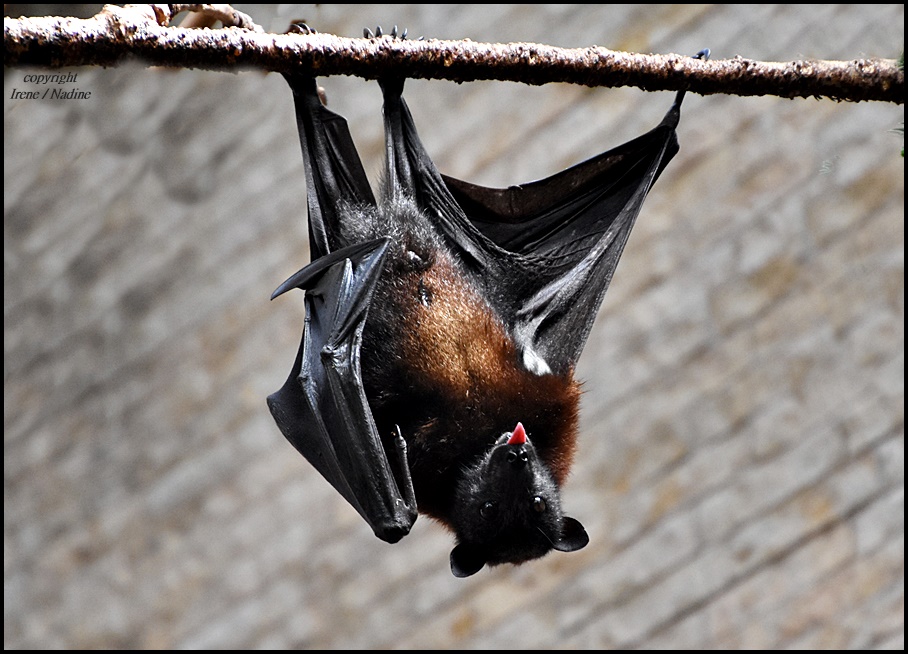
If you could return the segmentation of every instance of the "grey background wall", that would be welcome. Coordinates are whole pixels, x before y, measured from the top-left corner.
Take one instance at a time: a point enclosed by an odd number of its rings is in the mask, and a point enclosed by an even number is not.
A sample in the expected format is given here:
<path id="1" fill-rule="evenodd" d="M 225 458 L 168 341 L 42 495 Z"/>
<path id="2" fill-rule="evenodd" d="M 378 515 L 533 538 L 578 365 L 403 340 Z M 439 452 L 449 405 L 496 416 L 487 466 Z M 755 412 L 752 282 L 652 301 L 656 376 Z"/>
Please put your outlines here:
<path id="1" fill-rule="evenodd" d="M 579 462 L 564 492 L 567 509 L 583 521 L 593 540 L 585 550 L 457 580 L 447 570 L 451 537 L 426 518 L 397 546 L 385 545 L 281 437 L 263 402 L 283 381 L 295 355 L 303 316 L 300 296 L 269 303 L 269 292 L 307 260 L 303 175 L 288 90 L 278 76 L 127 68 L 76 70 L 86 101 L 10 101 L 12 88 L 29 88 L 20 69 L 4 71 L 4 645 L 9 648 L 146 647 L 903 647 L 904 557 L 904 165 L 895 129 L 903 120 L 903 106 L 688 95 L 679 132 L 682 149 L 647 201 L 578 368 L 585 383 Z M 709 46 L 715 59 L 739 55 L 761 60 L 897 56 L 904 44 L 904 5 L 608 6 L 568 5 L 307 5 L 246 7 L 267 30 L 282 31 L 291 18 L 305 18 L 321 30 L 356 37 L 364 25 L 406 25 L 414 35 L 687 53 Z M 427 147 L 443 171 L 494 186 L 537 179 L 635 136 L 655 125 L 671 102 L 671 93 L 512 84 L 412 81 L 406 94 Z M 381 169 L 380 97 L 376 83 L 332 77 L 323 81 L 333 109 L 347 116 L 370 175 Z"/>

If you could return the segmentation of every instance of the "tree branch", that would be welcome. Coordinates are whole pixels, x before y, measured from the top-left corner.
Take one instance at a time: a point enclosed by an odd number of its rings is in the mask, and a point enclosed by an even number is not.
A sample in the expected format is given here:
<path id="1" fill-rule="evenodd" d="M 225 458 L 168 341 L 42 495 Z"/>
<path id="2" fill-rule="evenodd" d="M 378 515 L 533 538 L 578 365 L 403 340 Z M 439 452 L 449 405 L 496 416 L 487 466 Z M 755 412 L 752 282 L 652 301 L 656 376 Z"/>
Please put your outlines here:
<path id="1" fill-rule="evenodd" d="M 110 66 L 137 59 L 151 65 L 220 70 L 251 68 L 280 72 L 307 70 L 319 76 L 352 75 L 372 79 L 391 74 L 414 78 L 446 79 L 460 82 L 493 79 L 538 85 L 556 81 L 593 86 L 635 86 L 649 91 L 685 89 L 703 95 L 723 93 L 745 96 L 822 97 L 838 100 L 904 103 L 904 73 L 894 60 L 861 59 L 845 62 L 827 61 L 759 62 L 739 57 L 706 62 L 681 55 L 648 55 L 617 52 L 599 47 L 568 49 L 529 43 L 490 44 L 468 41 L 409 41 L 389 37 L 352 39 L 325 34 L 266 34 L 246 16 L 225 5 L 107 5 L 91 19 L 53 17 L 4 19 L 5 66 L 37 65 L 51 67 L 96 65 Z M 243 26 L 218 29 L 190 29 L 166 26 L 177 12 L 188 9 L 207 12 L 225 22 Z"/>

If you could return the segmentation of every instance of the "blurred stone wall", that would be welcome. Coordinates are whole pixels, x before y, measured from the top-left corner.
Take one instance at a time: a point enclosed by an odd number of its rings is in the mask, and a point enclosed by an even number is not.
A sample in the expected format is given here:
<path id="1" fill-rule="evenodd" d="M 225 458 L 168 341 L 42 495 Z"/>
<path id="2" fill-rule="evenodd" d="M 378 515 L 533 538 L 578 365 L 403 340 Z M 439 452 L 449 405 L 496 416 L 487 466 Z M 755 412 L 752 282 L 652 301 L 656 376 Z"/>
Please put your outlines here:
<path id="1" fill-rule="evenodd" d="M 269 302 L 271 290 L 307 261 L 303 174 L 289 93 L 280 77 L 254 72 L 235 74 L 127 68 L 75 70 L 88 101 L 9 100 L 26 71 L 4 71 L 4 644 L 6 648 L 535 647 L 791 647 L 903 648 L 904 545 L 904 161 L 900 155 L 903 106 L 688 95 L 680 128 L 681 152 L 658 182 L 635 228 L 578 369 L 585 382 L 579 460 L 564 493 L 565 507 L 585 524 L 593 540 L 585 550 L 455 580 L 448 569 L 449 535 L 426 518 L 398 545 L 383 544 L 278 433 L 263 399 L 282 384 L 294 358 L 303 321 L 300 295 Z M 406 25 L 414 35 L 688 54 L 709 46 L 717 59 L 739 55 L 760 60 L 896 57 L 904 44 L 904 5 L 591 6 L 587 5 L 282 5 L 245 7 L 266 30 L 283 31 L 291 18 L 305 18 L 320 30 L 356 37 L 364 25 Z M 659 121 L 673 94 L 550 85 L 411 81 L 405 92 L 425 143 L 442 171 L 482 183 L 504 185 L 542 177 L 642 133 Z M 376 178 L 382 161 L 380 94 L 374 81 L 323 79 L 332 109 L 347 116 L 367 169 Z"/>

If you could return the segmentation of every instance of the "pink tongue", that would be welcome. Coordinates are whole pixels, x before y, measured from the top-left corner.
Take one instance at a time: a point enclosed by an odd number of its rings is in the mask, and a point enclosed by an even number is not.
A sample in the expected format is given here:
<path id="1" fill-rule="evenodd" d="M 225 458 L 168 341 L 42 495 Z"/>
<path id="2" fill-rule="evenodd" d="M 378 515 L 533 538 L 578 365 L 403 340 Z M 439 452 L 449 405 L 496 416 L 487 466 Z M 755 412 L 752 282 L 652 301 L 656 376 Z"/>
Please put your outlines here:
<path id="1" fill-rule="evenodd" d="M 526 433 L 522 423 L 518 422 L 516 427 L 512 434 L 507 442 L 508 445 L 517 444 L 525 444 L 527 439 L 526 438 Z"/>

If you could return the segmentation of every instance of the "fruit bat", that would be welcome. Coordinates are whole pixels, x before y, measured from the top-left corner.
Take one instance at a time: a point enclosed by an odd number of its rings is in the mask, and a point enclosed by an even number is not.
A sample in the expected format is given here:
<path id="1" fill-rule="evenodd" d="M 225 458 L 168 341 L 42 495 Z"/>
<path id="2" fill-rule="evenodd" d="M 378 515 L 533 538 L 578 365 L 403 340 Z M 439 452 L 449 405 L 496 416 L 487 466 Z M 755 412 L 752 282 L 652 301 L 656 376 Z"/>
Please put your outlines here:
<path id="1" fill-rule="evenodd" d="M 577 439 L 579 387 L 573 371 L 645 196 L 678 148 L 676 135 L 682 91 L 660 124 L 642 136 L 541 181 L 500 189 L 486 188 L 440 174 L 421 143 L 402 93 L 404 79 L 382 78 L 387 167 L 379 199 L 374 196 L 344 119 L 322 105 L 314 77 L 289 73 L 305 170 L 311 262 L 276 288 L 272 300 L 294 287 L 305 290 L 305 323 L 300 347 L 286 384 L 267 399 L 270 410 L 284 436 L 362 516 L 378 537 L 393 544 L 407 534 L 421 511 L 454 531 L 457 542 L 449 558 L 454 575 L 465 578 L 487 565 L 524 562 L 555 550 L 570 552 L 584 547 L 590 539 L 580 522 L 564 514 L 559 493 L 571 466 Z"/>

